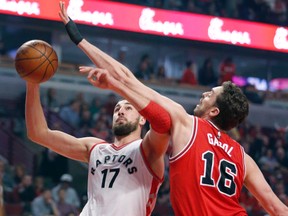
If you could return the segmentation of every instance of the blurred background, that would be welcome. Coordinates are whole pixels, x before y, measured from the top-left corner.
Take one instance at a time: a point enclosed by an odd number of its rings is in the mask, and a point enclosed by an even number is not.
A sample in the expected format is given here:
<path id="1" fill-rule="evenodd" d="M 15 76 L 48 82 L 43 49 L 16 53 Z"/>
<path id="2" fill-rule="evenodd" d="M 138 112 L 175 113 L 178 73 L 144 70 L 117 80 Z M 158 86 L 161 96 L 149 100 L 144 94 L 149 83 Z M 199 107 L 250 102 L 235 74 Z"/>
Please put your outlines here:
<path id="1" fill-rule="evenodd" d="M 250 102 L 250 113 L 246 121 L 238 128 L 232 129 L 231 134 L 257 163 L 274 191 L 281 200 L 288 205 L 288 147 L 288 71 L 287 55 L 288 51 L 287 25 L 288 21 L 287 0 L 130 0 L 125 1 L 67 0 L 68 12 L 77 23 L 83 36 L 88 40 L 129 68 L 139 79 L 152 88 L 178 102 L 191 114 L 202 93 L 214 86 L 230 80 L 242 88 Z M 114 106 L 119 97 L 111 92 L 93 88 L 78 71 L 79 65 L 92 65 L 91 61 L 70 41 L 63 25 L 58 18 L 58 1 L 31 0 L 15 1 L 3 0 L 0 6 L 0 172 L 1 198 L 4 208 L 3 215 L 33 215 L 33 209 L 43 200 L 51 198 L 56 202 L 63 215 L 78 215 L 86 201 L 87 165 L 63 157 L 28 140 L 26 134 L 24 114 L 25 102 L 25 83 L 17 74 L 14 67 L 14 60 L 17 49 L 28 40 L 39 39 L 50 43 L 57 52 L 59 60 L 59 68 L 51 80 L 41 84 L 41 99 L 50 128 L 64 131 L 77 137 L 96 136 L 113 143 L 111 129 L 111 119 Z M 168 155 L 167 151 L 167 169 L 164 182 L 160 189 L 156 206 L 153 215 L 173 215 L 169 200 Z M 240 202 L 251 216 L 267 215 L 252 195 L 243 188 Z"/>

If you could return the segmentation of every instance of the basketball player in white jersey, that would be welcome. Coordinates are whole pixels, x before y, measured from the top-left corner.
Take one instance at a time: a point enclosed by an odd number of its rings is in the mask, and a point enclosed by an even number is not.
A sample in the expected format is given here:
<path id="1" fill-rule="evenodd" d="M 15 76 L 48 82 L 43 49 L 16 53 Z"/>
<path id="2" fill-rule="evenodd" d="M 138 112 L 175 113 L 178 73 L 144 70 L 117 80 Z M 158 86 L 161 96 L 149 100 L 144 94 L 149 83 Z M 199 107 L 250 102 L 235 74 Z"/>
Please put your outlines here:
<path id="1" fill-rule="evenodd" d="M 134 216 L 141 216 L 150 215 L 155 205 L 156 197 L 159 187 L 163 180 L 164 172 L 164 156 L 167 148 L 169 137 L 168 132 L 171 126 L 170 116 L 163 108 L 156 104 L 138 96 L 133 100 L 139 102 L 134 106 L 126 100 L 119 101 L 115 107 L 113 118 L 113 132 L 115 136 L 114 143 L 108 143 L 96 137 L 92 137 L 76 138 L 61 131 L 49 129 L 41 106 L 40 100 L 39 85 L 27 82 L 26 95 L 26 123 L 28 136 L 31 140 L 60 154 L 69 158 L 80 161 L 85 162 L 89 164 L 88 177 L 88 201 L 80 215 L 113 216 L 117 215 Z M 150 120 L 151 128 L 146 134 L 142 141 L 141 136 L 141 130 L 146 121 L 144 115 Z M 152 114 L 152 110 L 160 110 L 156 115 Z"/>

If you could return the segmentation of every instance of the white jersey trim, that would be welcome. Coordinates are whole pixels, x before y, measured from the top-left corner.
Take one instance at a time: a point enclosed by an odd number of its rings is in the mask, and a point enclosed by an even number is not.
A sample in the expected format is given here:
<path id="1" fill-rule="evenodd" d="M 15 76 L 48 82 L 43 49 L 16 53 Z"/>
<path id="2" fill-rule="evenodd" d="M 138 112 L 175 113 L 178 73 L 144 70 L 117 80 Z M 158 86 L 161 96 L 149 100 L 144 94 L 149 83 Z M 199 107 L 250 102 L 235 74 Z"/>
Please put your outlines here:
<path id="1" fill-rule="evenodd" d="M 179 153 L 172 157 L 170 155 L 169 159 L 170 163 L 172 163 L 180 158 L 185 155 L 188 150 L 189 152 L 189 149 L 193 146 L 195 139 L 197 135 L 198 127 L 198 118 L 194 116 L 192 116 L 192 122 L 193 120 L 192 126 L 193 124 L 191 131 L 190 137 L 189 140 L 185 146 Z"/>
<path id="2" fill-rule="evenodd" d="M 243 182 L 244 182 L 246 175 L 246 166 L 245 159 L 246 155 L 245 157 L 246 154 L 244 149 L 243 146 L 242 147 L 239 143 L 242 154 L 243 166 L 244 175 L 243 173 Z"/>

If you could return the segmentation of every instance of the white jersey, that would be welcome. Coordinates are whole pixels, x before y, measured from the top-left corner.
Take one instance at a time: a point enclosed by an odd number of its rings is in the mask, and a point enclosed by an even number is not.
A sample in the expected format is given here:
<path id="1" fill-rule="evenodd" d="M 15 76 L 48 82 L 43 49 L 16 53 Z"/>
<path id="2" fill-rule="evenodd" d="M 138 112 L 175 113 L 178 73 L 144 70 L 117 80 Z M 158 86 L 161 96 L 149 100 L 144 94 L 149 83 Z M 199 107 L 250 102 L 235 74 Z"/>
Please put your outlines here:
<path id="1" fill-rule="evenodd" d="M 88 200 L 80 215 L 83 216 L 115 216 L 119 215 L 132 216 L 143 216 L 150 215 L 155 205 L 158 190 L 163 179 L 159 179 L 152 171 L 146 161 L 141 144 L 142 140 L 138 140 L 120 147 L 118 147 L 113 144 L 104 143 L 96 144 L 92 149 L 90 153 L 88 179 Z"/>

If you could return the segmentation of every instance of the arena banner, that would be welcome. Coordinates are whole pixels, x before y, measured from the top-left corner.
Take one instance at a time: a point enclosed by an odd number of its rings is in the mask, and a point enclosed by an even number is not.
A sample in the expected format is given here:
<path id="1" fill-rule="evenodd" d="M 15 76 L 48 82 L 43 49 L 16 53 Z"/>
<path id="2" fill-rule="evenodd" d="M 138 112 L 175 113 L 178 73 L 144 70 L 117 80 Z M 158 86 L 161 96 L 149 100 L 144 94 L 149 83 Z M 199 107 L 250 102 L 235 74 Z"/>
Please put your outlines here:
<path id="1" fill-rule="evenodd" d="M 69 16 L 76 22 L 81 24 L 92 25 L 100 27 L 155 35 L 207 42 L 218 43 L 279 52 L 288 52 L 288 28 L 278 26 L 259 23 L 203 15 L 183 12 L 178 12 L 127 4 L 103 0 L 65 0 Z M 58 21 L 60 21 L 58 16 L 59 6 L 59 0 L 0 0 L 0 14 L 6 14 Z"/>

